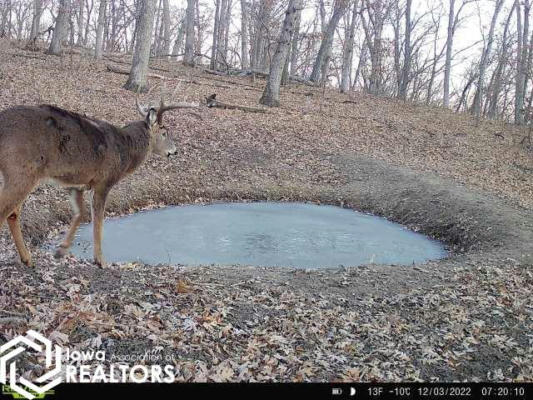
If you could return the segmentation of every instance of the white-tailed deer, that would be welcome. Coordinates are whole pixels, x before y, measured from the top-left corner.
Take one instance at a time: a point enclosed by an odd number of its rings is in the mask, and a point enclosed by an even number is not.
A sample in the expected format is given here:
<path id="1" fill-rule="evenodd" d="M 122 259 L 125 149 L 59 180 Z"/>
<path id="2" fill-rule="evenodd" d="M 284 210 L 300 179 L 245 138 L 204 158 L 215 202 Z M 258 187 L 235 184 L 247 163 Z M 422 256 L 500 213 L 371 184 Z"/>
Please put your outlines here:
<path id="1" fill-rule="evenodd" d="M 136 99 L 137 108 L 143 119 L 120 128 L 106 122 L 77 114 L 51 105 L 31 106 L 17 106 L 0 112 L 0 172 L 3 182 L 0 193 L 0 229 L 6 219 L 22 262 L 28 266 L 32 265 L 31 256 L 24 243 L 19 221 L 22 204 L 30 192 L 44 179 L 49 179 L 71 189 L 71 199 L 75 214 L 68 233 L 56 252 L 57 257 L 65 255 L 84 216 L 83 197 L 84 190 L 93 190 L 92 217 L 94 233 L 94 263 L 105 266 L 101 245 L 105 205 L 108 194 L 114 185 L 141 165 L 150 152 L 167 157 L 176 153 L 176 147 L 167 135 L 166 129 L 163 125 L 163 113 L 171 109 L 199 107 L 194 103 L 181 103 L 166 105 L 162 99 L 158 106 L 142 107 Z"/>

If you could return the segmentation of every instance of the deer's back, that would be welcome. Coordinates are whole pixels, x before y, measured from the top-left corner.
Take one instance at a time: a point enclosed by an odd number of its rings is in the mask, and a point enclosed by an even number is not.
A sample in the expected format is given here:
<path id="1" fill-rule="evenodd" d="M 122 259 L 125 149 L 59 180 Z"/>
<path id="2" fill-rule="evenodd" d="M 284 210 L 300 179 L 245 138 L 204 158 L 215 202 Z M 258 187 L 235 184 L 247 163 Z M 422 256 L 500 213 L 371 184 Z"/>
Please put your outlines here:
<path id="1" fill-rule="evenodd" d="M 50 105 L 39 106 L 18 106 L 0 112 L 0 168 L 15 164 L 28 173 L 55 179 L 65 184 L 88 184 L 92 181 L 106 179 L 109 174 L 117 173 L 126 159 L 127 138 L 121 134 L 120 129 L 104 121 L 97 120 Z"/>

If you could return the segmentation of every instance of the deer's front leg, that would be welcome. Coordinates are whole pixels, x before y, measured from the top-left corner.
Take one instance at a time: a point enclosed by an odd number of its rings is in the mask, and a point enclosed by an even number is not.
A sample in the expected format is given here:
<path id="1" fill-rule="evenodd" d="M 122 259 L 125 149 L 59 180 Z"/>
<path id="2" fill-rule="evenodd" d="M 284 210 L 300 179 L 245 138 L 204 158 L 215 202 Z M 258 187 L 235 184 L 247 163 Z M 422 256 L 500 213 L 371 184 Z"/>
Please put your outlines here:
<path id="1" fill-rule="evenodd" d="M 22 263 L 28 266 L 33 266 L 31 255 L 27 249 L 24 242 L 22 234 L 19 220 L 20 216 L 21 206 L 19 206 L 8 218 L 8 224 L 14 240 L 15 244 L 20 256 Z"/>
<path id="2" fill-rule="evenodd" d="M 102 267 L 105 267 L 105 262 L 103 258 L 101 245 L 106 199 L 110 189 L 104 188 L 99 189 L 95 189 L 93 194 L 92 205 L 93 238 L 94 254 L 94 263 Z"/>

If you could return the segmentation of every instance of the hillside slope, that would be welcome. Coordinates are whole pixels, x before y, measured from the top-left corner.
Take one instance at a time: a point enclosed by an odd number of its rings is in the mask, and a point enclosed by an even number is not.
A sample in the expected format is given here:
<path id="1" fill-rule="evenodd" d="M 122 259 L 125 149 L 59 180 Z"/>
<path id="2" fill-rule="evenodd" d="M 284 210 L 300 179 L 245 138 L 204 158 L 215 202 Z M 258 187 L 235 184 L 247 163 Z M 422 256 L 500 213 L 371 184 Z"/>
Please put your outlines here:
<path id="1" fill-rule="evenodd" d="M 232 265 L 224 266 L 145 265 L 141 263 L 117 263 L 102 269 L 71 256 L 56 261 L 47 245 L 56 245 L 71 216 L 66 191 L 43 183 L 26 201 L 22 215 L 24 232 L 36 262 L 34 270 L 20 265 L 6 228 L 0 234 L 0 344 L 31 328 L 52 337 L 60 344 L 78 349 L 105 350 L 108 357 L 132 357 L 157 348 L 178 367 L 178 381 L 430 381 L 533 381 L 533 269 L 533 153 L 518 144 L 527 131 L 503 123 L 483 120 L 477 126 L 471 117 L 437 108 L 407 104 L 358 93 L 350 96 L 293 84 L 282 91 L 282 107 L 260 114 L 203 107 L 195 113 L 184 111 L 169 112 L 165 123 L 172 131 L 180 153 L 169 160 L 152 157 L 141 168 L 111 191 L 107 216 L 165 205 L 224 200 L 298 200 L 335 204 L 378 214 L 444 241 L 452 251 L 449 258 L 414 266 L 373 265 L 312 270 Z M 127 70 L 127 59 L 115 56 L 101 63 L 76 55 L 59 58 L 21 51 L 15 44 L 0 41 L 0 110 L 16 104 L 50 103 L 119 124 L 136 118 L 133 93 L 121 89 L 127 76 L 106 71 L 106 63 Z M 171 94 L 177 85 L 176 100 L 200 100 L 214 92 L 222 102 L 256 106 L 264 81 L 212 75 L 166 62 L 152 65 L 152 72 L 170 78 L 162 80 Z M 152 78 L 153 93 L 141 96 L 145 101 L 158 98 L 161 79 Z"/>
<path id="2" fill-rule="evenodd" d="M 188 178 L 183 187 L 195 187 L 195 182 L 202 181 L 201 187 L 217 186 L 228 179 L 255 184 L 260 174 L 274 186 L 295 180 L 302 183 L 338 184 L 341 179 L 326 155 L 355 153 L 419 171 L 431 171 L 471 187 L 485 190 L 528 208 L 533 207 L 533 153 L 518 144 L 527 132 L 508 124 L 492 121 L 481 121 L 477 126 L 473 118 L 465 114 L 456 114 L 440 108 L 409 104 L 359 93 L 347 96 L 330 89 L 324 92 L 303 85 L 292 85 L 282 91 L 281 107 L 269 110 L 268 114 L 250 114 L 235 110 L 201 110 L 202 120 L 185 113 L 175 112 L 166 124 L 174 129 L 181 156 L 174 163 Z M 134 94 L 121 88 L 127 76 L 107 72 L 105 63 L 127 70 L 124 59 L 115 57 L 101 63 L 76 55 L 61 58 L 26 52 L 9 46 L 4 40 L 0 55 L 0 109 L 17 104 L 50 103 L 118 124 L 137 118 L 134 103 Z M 202 73 L 200 69 L 184 69 L 181 65 L 159 61 L 152 72 L 177 79 L 170 80 L 150 79 L 150 83 L 155 87 L 150 98 L 156 101 L 162 84 L 170 94 L 179 85 L 176 97 L 180 99 L 199 100 L 214 92 L 224 102 L 256 106 L 265 81 L 258 79 L 253 84 L 249 78 L 220 77 Z"/>

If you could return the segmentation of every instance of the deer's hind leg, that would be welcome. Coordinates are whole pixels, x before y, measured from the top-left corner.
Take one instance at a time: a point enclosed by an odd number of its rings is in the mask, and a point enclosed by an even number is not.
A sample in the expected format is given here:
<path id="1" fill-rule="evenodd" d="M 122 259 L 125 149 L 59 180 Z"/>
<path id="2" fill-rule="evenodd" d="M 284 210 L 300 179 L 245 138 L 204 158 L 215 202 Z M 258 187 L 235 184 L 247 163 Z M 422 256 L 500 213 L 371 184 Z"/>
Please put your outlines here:
<path id="1" fill-rule="evenodd" d="M 102 187 L 96 188 L 93 193 L 92 206 L 93 235 L 94 257 L 95 264 L 105 268 L 106 265 L 102 253 L 102 234 L 104 221 L 105 207 L 107 197 L 110 188 L 103 186 Z"/>
<path id="2" fill-rule="evenodd" d="M 70 197 L 72 206 L 74 212 L 74 216 L 71 223 L 69 230 L 65 238 L 55 253 L 55 257 L 58 258 L 63 257 L 67 252 L 71 245 L 74 238 L 75 234 L 81 223 L 85 218 L 85 208 L 83 202 L 83 197 L 84 191 L 80 189 L 71 189 Z"/>

